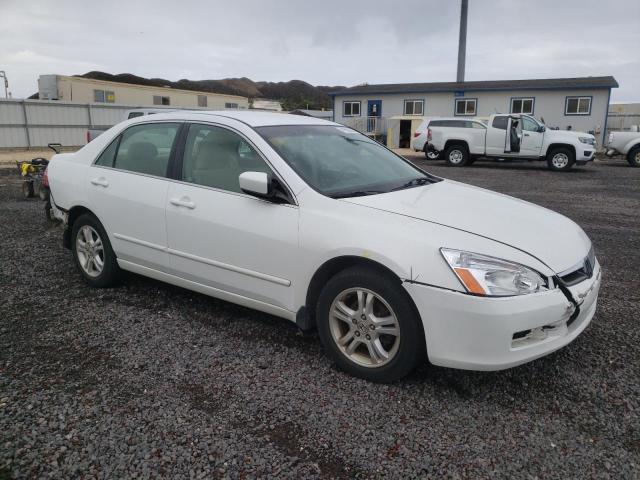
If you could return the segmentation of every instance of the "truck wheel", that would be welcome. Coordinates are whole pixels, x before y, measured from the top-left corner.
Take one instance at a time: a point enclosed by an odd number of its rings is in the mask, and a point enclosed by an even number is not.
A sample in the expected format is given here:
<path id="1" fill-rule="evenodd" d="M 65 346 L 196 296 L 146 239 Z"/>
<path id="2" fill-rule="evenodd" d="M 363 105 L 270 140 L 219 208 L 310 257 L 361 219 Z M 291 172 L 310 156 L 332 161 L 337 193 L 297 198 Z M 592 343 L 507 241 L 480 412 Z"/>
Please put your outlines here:
<path id="1" fill-rule="evenodd" d="M 424 154 L 425 152 L 425 157 L 430 160 L 436 160 L 440 158 L 440 152 L 436 150 L 432 149 L 428 149 L 425 145 Z"/>
<path id="2" fill-rule="evenodd" d="M 575 162 L 575 155 L 570 149 L 562 147 L 554 148 L 548 152 L 547 157 L 547 163 L 550 170 L 557 171 L 567 171 L 571 169 Z"/>
<path id="3" fill-rule="evenodd" d="M 445 156 L 446 161 L 449 166 L 461 167 L 467 165 L 469 158 L 469 154 L 467 148 L 463 145 L 459 144 L 455 144 L 450 146 L 446 149 Z"/>
<path id="4" fill-rule="evenodd" d="M 640 146 L 636 146 L 628 152 L 627 159 L 628 162 L 630 166 L 635 167 L 640 167 Z"/>

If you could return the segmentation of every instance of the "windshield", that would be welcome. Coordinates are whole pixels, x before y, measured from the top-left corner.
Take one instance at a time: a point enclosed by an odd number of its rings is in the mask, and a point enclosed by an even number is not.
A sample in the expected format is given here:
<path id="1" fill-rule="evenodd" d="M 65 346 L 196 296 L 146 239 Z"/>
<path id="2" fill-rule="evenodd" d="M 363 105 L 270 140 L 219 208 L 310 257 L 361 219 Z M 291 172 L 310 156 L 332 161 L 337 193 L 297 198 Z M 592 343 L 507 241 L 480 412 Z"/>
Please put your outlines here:
<path id="1" fill-rule="evenodd" d="M 408 162 L 369 138 L 347 127 L 331 126 L 286 125 L 288 126 L 268 126 L 255 129 L 299 175 L 313 188 L 323 194 L 336 198 L 377 194 L 431 183 L 439 179 L 423 172 Z"/>

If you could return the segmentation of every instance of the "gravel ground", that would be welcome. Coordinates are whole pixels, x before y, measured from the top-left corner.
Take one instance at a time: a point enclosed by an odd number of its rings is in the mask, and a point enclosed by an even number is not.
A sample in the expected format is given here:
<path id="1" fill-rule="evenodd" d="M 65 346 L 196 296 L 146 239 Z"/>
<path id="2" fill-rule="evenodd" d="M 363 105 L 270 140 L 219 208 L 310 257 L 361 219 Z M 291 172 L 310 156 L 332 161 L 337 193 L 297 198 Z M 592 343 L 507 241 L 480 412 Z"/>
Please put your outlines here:
<path id="1" fill-rule="evenodd" d="M 105 290 L 88 289 L 74 270 L 70 254 L 60 246 L 61 228 L 45 221 L 42 202 L 21 200 L 18 182 L 13 170 L 0 174 L 0 478 L 103 478 L 107 477 L 236 478 L 254 477 L 303 478 L 443 477 L 560 478 L 640 478 L 640 295 L 638 291 L 640 263 L 640 169 L 632 169 L 620 160 L 607 160 L 563 174 L 548 172 L 541 164 L 477 163 L 471 168 L 457 169 L 415 158 L 435 174 L 486 187 L 558 210 L 581 224 L 594 242 L 605 273 L 598 311 L 591 326 L 572 344 L 553 355 L 504 372 L 479 373 L 424 366 L 405 380 L 389 385 L 371 384 L 339 372 L 323 353 L 316 334 L 304 335 L 286 321 L 131 274 L 121 287 Z"/>

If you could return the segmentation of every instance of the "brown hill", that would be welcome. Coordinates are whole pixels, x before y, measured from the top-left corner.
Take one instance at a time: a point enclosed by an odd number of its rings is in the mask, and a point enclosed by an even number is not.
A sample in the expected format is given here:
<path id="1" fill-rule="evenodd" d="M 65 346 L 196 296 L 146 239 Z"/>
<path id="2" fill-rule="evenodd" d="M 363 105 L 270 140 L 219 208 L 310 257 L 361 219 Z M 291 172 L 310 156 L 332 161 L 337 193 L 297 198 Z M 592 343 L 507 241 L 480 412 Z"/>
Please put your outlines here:
<path id="1" fill-rule="evenodd" d="M 124 83 L 153 86 L 166 86 L 188 90 L 201 91 L 216 93 L 240 95 L 251 98 L 265 98 L 277 100 L 281 102 L 285 110 L 292 110 L 300 108 L 319 109 L 332 109 L 332 102 L 328 92 L 344 89 L 344 86 L 315 86 L 300 80 L 293 80 L 286 82 L 255 82 L 248 78 L 235 78 L 204 80 L 195 80 L 182 79 L 175 82 L 159 78 L 146 78 L 126 73 L 113 75 L 105 72 L 93 71 L 77 76 L 87 78 Z"/>

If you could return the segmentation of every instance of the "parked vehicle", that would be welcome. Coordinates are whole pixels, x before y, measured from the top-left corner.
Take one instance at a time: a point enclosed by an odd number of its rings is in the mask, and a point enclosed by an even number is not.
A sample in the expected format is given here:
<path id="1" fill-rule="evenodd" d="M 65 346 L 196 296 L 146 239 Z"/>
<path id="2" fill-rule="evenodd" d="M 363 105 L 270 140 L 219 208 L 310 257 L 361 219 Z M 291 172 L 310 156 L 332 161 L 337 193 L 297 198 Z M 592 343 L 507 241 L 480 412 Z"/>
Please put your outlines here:
<path id="1" fill-rule="evenodd" d="M 571 169 L 574 164 L 583 165 L 595 158 L 597 144 L 594 136 L 587 133 L 563 130 L 551 130 L 531 116 L 516 114 L 495 114 L 490 116 L 486 123 L 474 118 L 440 120 L 438 125 L 430 124 L 427 133 L 427 142 L 434 150 L 442 152 L 447 163 L 452 166 L 463 166 L 472 164 L 479 157 L 504 159 L 511 158 L 529 160 L 546 160 L 550 170 L 563 171 Z"/>
<path id="2" fill-rule="evenodd" d="M 626 156 L 629 165 L 636 167 L 640 167 L 640 132 L 611 132 L 608 137 L 608 139 L 606 155 L 610 157 L 617 154 Z"/>
<path id="3" fill-rule="evenodd" d="M 135 109 L 127 111 L 124 116 L 123 120 L 135 118 L 147 115 L 151 115 L 159 113 L 166 113 L 174 111 L 173 109 L 153 108 L 142 108 L 140 109 Z M 86 139 L 88 143 L 95 139 L 103 133 L 109 129 L 107 128 L 92 128 L 87 130 Z"/>
<path id="4" fill-rule="evenodd" d="M 595 312 L 601 274 L 591 242 L 580 227 L 564 216 L 526 202 L 430 175 L 364 135 L 336 123 L 309 117 L 257 112 L 180 112 L 136 118 L 120 124 L 75 153 L 55 155 L 49 170 L 52 210 L 66 225 L 64 239 L 84 280 L 96 288 L 115 284 L 121 268 L 291 320 L 304 330 L 316 327 L 328 354 L 347 372 L 373 381 L 390 381 L 406 375 L 427 356 L 433 364 L 463 369 L 498 370 L 524 363 L 566 346 L 588 326 Z"/>
<path id="5" fill-rule="evenodd" d="M 425 118 L 416 129 L 411 144 L 412 149 L 417 152 L 424 152 L 426 157 L 427 158 L 433 160 L 440 158 L 440 152 L 436 150 L 428 141 L 429 125 L 433 122 L 435 126 L 442 119 L 435 117 L 433 118 Z"/>

